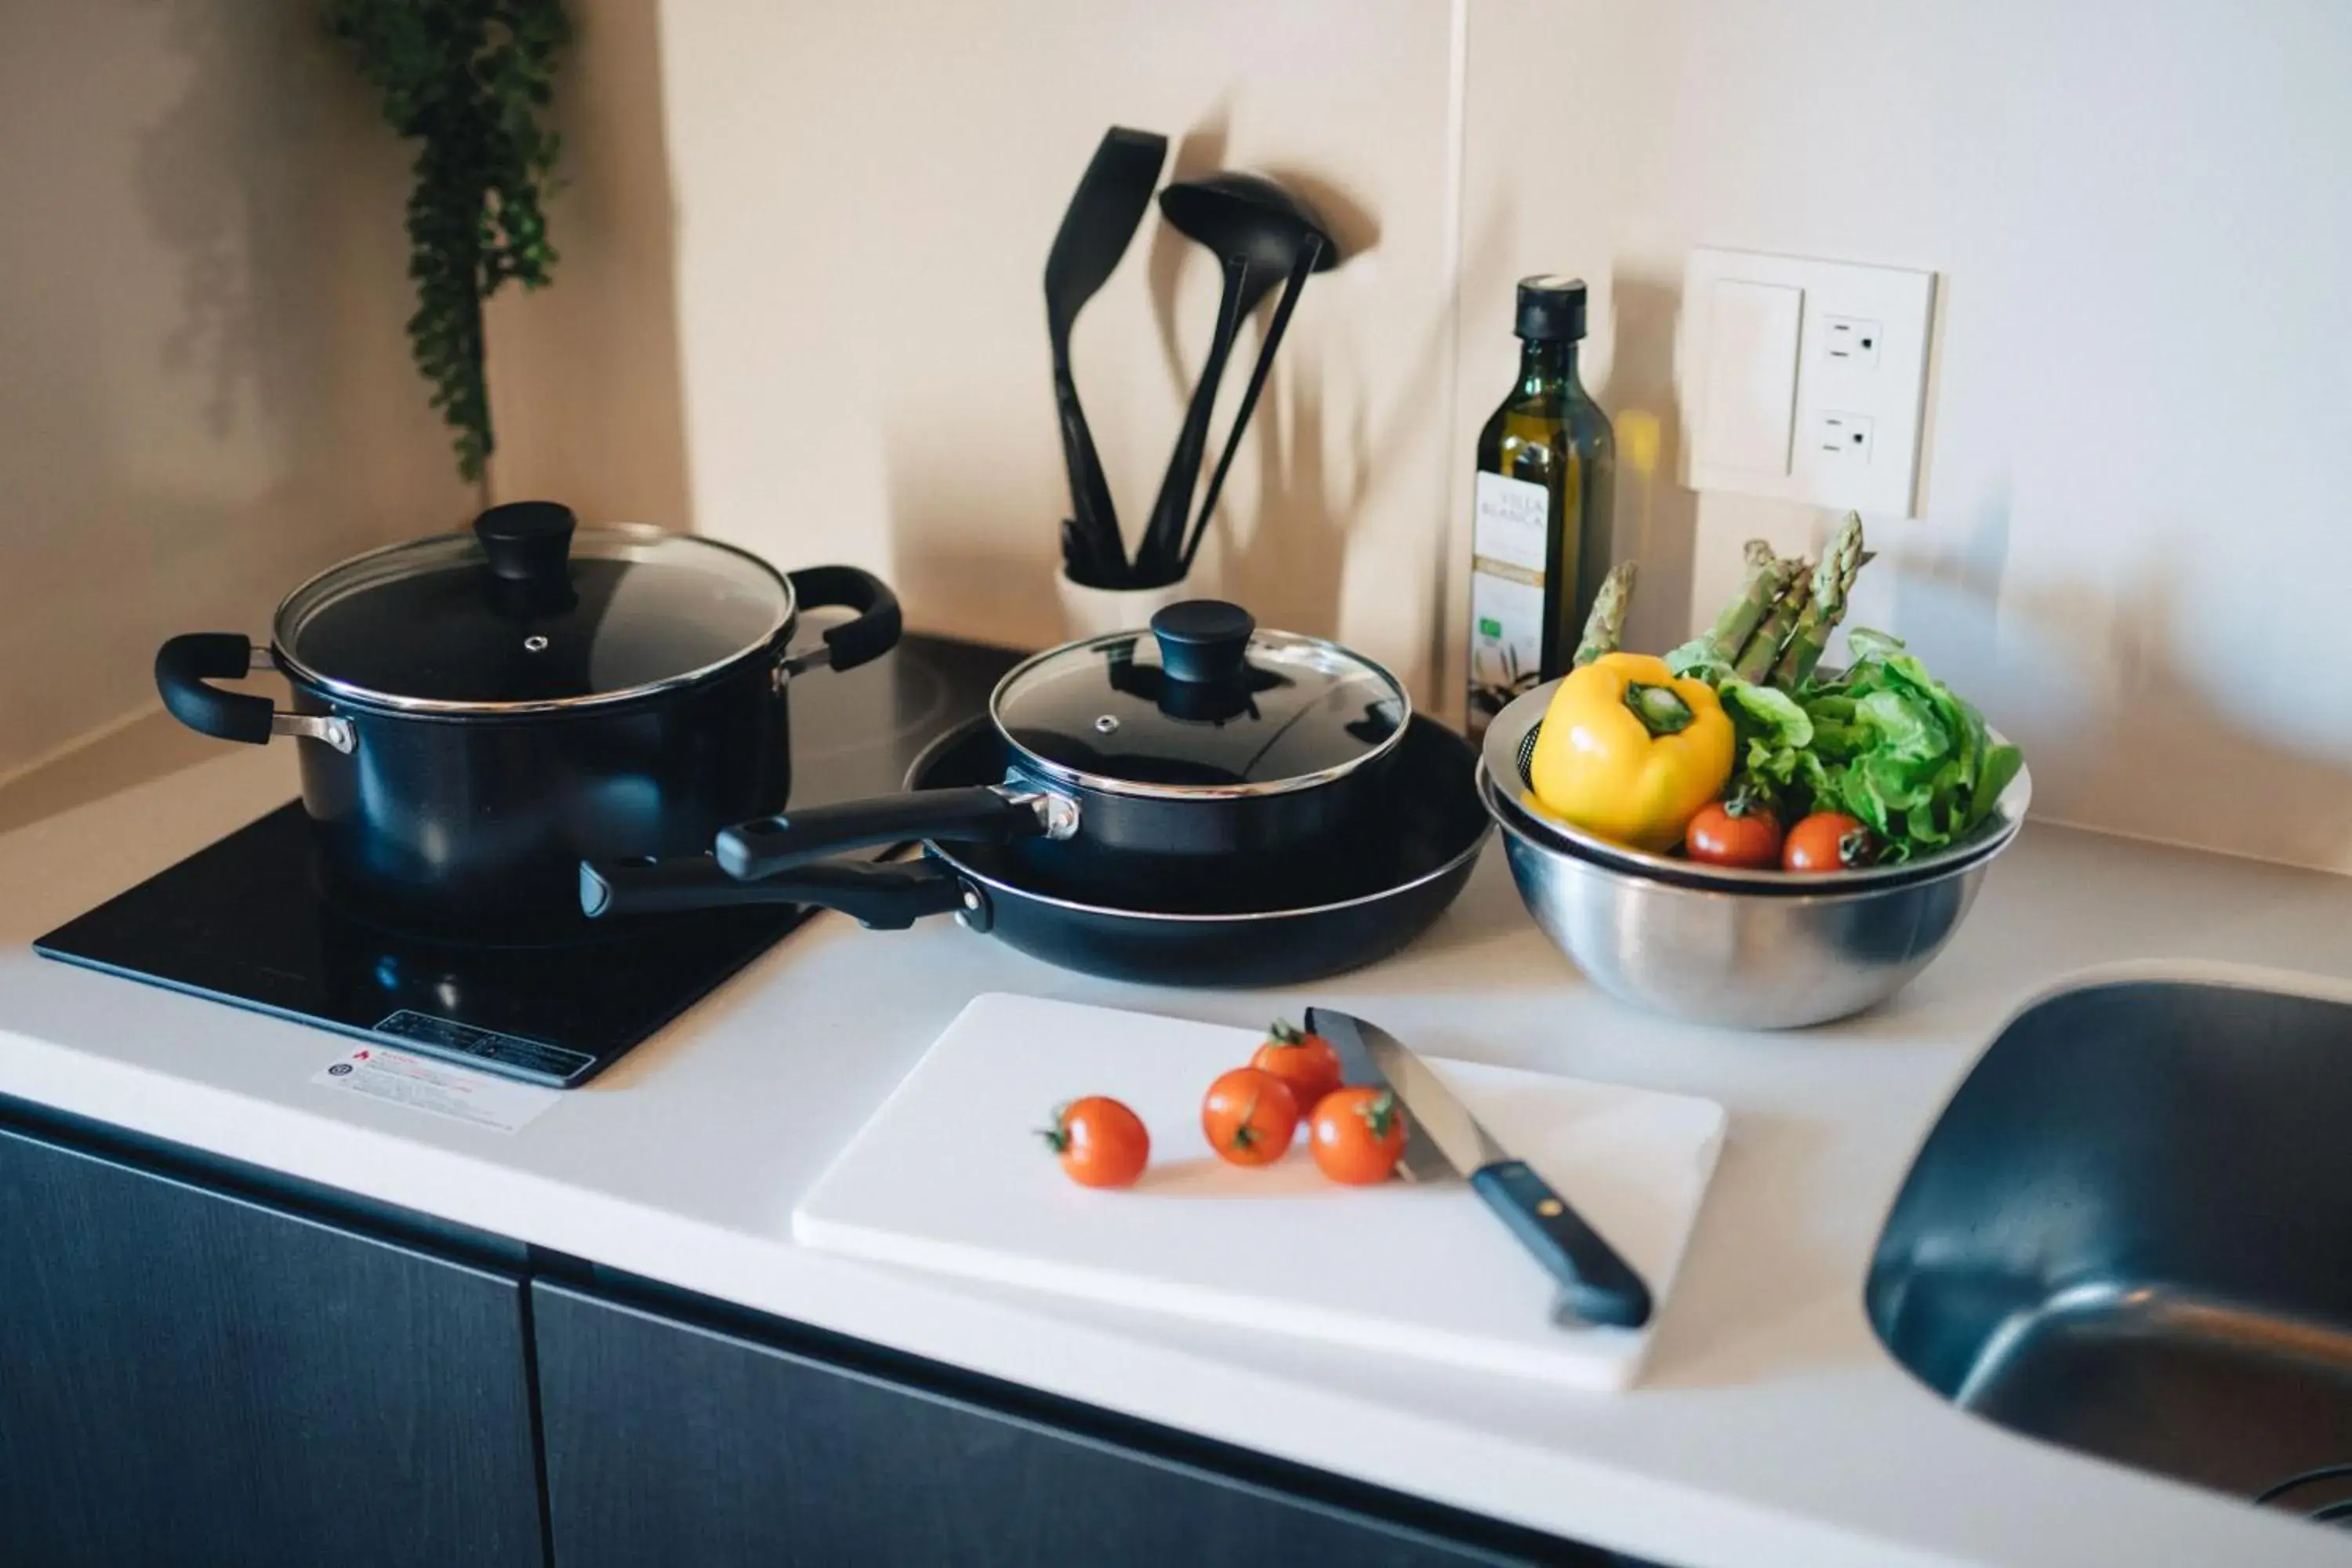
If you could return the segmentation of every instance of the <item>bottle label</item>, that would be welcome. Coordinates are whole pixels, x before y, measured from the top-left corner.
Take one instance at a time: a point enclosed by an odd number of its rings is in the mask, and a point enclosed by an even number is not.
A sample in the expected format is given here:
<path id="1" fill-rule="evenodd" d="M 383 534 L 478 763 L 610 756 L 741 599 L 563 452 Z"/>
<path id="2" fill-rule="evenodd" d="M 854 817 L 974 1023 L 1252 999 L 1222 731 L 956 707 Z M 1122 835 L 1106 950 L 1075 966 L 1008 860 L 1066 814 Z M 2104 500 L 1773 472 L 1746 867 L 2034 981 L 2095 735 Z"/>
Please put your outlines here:
<path id="1" fill-rule="evenodd" d="M 1511 699 L 1539 683 L 1550 498 L 1545 486 L 1482 471 L 1475 478 L 1468 686 L 1468 729 L 1474 739 Z"/>

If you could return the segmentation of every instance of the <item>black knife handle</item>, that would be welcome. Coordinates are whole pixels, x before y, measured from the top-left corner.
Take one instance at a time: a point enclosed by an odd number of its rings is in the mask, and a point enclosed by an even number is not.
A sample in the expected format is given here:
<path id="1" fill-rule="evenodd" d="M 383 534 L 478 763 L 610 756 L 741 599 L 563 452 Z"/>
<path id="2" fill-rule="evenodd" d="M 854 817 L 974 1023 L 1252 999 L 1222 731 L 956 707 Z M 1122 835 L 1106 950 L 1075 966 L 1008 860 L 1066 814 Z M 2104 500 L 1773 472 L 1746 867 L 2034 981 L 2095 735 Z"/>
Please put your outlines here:
<path id="1" fill-rule="evenodd" d="M 1570 1306 L 1583 1321 L 1630 1329 L 1644 1325 L 1652 1314 L 1652 1298 L 1645 1285 L 1622 1257 L 1525 1162 L 1505 1159 L 1473 1172 L 1469 1181 L 1481 1198 L 1561 1283 Z"/>

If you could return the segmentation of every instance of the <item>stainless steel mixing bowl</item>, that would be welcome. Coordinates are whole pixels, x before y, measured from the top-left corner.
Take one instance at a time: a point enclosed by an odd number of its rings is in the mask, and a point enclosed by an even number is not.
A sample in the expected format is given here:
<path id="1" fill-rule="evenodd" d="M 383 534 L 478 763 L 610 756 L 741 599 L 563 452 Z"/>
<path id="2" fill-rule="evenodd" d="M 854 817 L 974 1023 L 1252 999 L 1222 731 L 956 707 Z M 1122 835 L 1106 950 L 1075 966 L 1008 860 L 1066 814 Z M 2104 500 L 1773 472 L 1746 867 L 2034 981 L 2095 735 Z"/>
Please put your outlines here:
<path id="1" fill-rule="evenodd" d="M 1916 861 L 1816 877 L 1708 868 L 1608 844 L 1548 816 L 1530 798 L 1524 772 L 1528 743 L 1548 708 L 1555 681 L 1521 695 L 1495 717 L 1478 768 L 1479 795 L 1499 827 L 1518 891 L 1538 923 L 1596 984 L 1622 1001 L 1676 1018 L 1739 1028 L 1788 1028 L 1825 1022 L 1861 1011 L 1891 996 L 1935 958 L 1965 917 L 1990 860 L 2016 837 L 2031 797 L 2031 779 L 2021 768 L 1986 825 L 1968 841 Z"/>
<path id="2" fill-rule="evenodd" d="M 1502 831 L 1507 858 L 1520 895 L 1538 925 L 1591 981 L 1622 1001 L 1675 1018 L 1726 1026 L 1775 1030 L 1817 1024 L 1857 1013 L 1891 996 L 1936 958 L 1967 913 L 1996 849 L 1917 879 L 1817 894 L 1730 892 L 1675 885 L 1610 867 L 1537 839 L 1496 800 L 1494 781 L 1481 762 L 1480 794 Z"/>

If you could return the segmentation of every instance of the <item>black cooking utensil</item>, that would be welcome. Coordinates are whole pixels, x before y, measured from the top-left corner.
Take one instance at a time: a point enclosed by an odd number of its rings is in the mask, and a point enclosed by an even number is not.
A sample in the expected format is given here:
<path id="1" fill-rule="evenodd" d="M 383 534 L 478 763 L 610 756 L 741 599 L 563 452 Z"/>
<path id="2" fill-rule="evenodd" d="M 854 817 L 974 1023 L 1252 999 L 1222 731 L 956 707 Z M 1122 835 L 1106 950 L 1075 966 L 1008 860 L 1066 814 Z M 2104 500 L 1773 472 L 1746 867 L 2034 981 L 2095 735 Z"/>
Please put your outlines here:
<path id="1" fill-rule="evenodd" d="M 1220 321 L 1248 317 L 1276 284 L 1291 275 L 1302 250 L 1318 248 L 1309 270 L 1326 270 L 1339 262 L 1339 249 L 1318 217 L 1294 195 L 1264 175 L 1224 171 L 1195 181 L 1172 183 L 1159 196 L 1163 216 L 1172 226 L 1210 249 L 1227 268 L 1227 288 Z M 1234 333 L 1222 333 L 1213 345 L 1150 518 L 1136 552 L 1132 579 L 1138 586 L 1160 586 L 1181 576 L 1190 507 L 1206 447 L 1206 428 Z M 1234 287 L 1233 264 L 1240 263 L 1240 286 Z"/>
<path id="2" fill-rule="evenodd" d="M 1075 384 L 1069 356 L 1070 333 L 1078 312 L 1115 269 L 1150 204 L 1168 144 L 1163 135 L 1115 126 L 1106 132 L 1072 198 L 1045 263 L 1045 286 L 1058 419 L 1074 511 L 1075 532 L 1065 527 L 1065 560 L 1074 579 L 1097 586 L 1120 586 L 1127 564 L 1114 509 Z"/>
<path id="3" fill-rule="evenodd" d="M 583 905 L 598 916 L 786 900 L 840 909 L 870 926 L 894 930 L 930 914 L 953 910 L 963 924 L 1053 964 L 1097 975 L 1146 984 L 1254 987 L 1294 984 L 1371 963 L 1417 939 L 1461 893 L 1491 824 L 1476 795 L 1471 745 L 1441 724 L 1416 716 L 1400 750 L 1386 799 L 1352 848 L 1328 874 L 1307 882 L 1255 872 L 1247 858 L 1235 858 L 1221 886 L 1181 900 L 1146 886 L 1121 901 L 1082 895 L 1001 845 L 929 843 L 919 860 L 885 866 L 809 865 L 764 882 L 730 879 L 709 857 L 583 866 Z M 1008 748 L 985 718 L 952 731 L 919 757 L 906 782 L 912 790 L 950 790 L 988 785 L 1004 776 Z"/>
<path id="4" fill-rule="evenodd" d="M 1179 431 L 1175 447 L 1137 550 L 1129 578 L 1139 587 L 1160 587 L 1180 575 L 1170 548 L 1161 542 L 1169 531 L 1161 520 L 1173 516 L 1178 540 L 1173 549 L 1181 552 L 1181 534 L 1205 450 L 1207 427 L 1226 362 L 1242 321 L 1263 296 L 1264 289 L 1255 288 L 1245 258 L 1230 255 L 1221 258 L 1223 277 L 1218 320 L 1205 360 Z"/>
<path id="5" fill-rule="evenodd" d="M 1188 576 L 1226 477 L 1270 372 L 1271 366 L 1308 273 L 1318 267 L 1326 249 L 1320 235 L 1314 235 L 1302 246 L 1293 264 L 1285 292 L 1267 328 L 1262 347 L 1224 447 L 1181 554 L 1179 576 Z"/>

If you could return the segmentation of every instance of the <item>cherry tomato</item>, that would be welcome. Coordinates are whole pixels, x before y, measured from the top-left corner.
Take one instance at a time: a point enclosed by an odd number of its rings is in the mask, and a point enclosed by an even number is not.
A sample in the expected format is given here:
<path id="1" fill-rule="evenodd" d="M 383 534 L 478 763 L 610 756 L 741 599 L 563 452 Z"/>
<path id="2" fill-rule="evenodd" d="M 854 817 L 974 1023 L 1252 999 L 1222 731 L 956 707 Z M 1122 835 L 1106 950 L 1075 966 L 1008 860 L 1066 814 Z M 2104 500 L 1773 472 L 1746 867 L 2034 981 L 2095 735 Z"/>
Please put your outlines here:
<path id="1" fill-rule="evenodd" d="M 1215 1153 L 1233 1163 L 1247 1166 L 1264 1165 L 1282 1156 L 1292 1142 L 1299 1118 L 1294 1095 L 1283 1079 L 1258 1068 L 1244 1067 L 1224 1073 L 1212 1084 L 1201 1108 L 1203 1131 Z"/>
<path id="2" fill-rule="evenodd" d="M 1781 854 L 1781 868 L 1792 872 L 1831 872 L 1869 864 L 1874 857 L 1875 845 L 1867 828 L 1857 818 L 1842 813 L 1818 812 L 1801 819 L 1788 833 Z"/>
<path id="3" fill-rule="evenodd" d="M 1769 807 L 1737 796 L 1703 806 L 1685 827 L 1685 845 L 1690 859 L 1723 867 L 1769 869 L 1779 865 L 1782 851 L 1782 834 L 1777 818 Z"/>
<path id="4" fill-rule="evenodd" d="M 1321 1172 L 1333 1181 L 1349 1184 L 1375 1184 L 1389 1178 L 1406 1144 L 1408 1131 L 1403 1110 L 1391 1090 L 1369 1087 L 1342 1088 L 1327 1096 L 1315 1107 L 1309 1132 L 1309 1148 Z"/>
<path id="5" fill-rule="evenodd" d="M 1336 1051 L 1324 1037 L 1299 1030 L 1279 1019 L 1270 1026 L 1267 1040 L 1257 1048 L 1249 1064 L 1282 1079 L 1290 1089 L 1302 1118 L 1325 1096 L 1341 1085 L 1342 1072 Z"/>
<path id="6" fill-rule="evenodd" d="M 1064 1172 L 1079 1184 L 1092 1187 L 1115 1188 L 1131 1185 L 1143 1171 L 1149 1160 L 1150 1138 L 1144 1124 L 1128 1106 L 1108 1097 L 1087 1096 L 1055 1109 L 1051 1126 L 1040 1134 L 1057 1155 Z"/>

